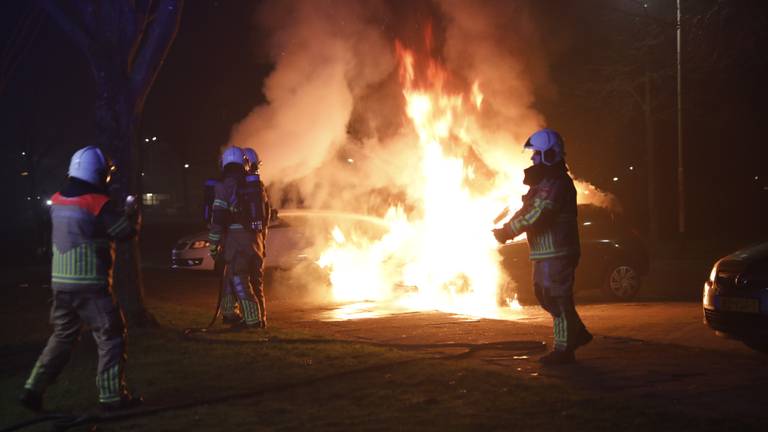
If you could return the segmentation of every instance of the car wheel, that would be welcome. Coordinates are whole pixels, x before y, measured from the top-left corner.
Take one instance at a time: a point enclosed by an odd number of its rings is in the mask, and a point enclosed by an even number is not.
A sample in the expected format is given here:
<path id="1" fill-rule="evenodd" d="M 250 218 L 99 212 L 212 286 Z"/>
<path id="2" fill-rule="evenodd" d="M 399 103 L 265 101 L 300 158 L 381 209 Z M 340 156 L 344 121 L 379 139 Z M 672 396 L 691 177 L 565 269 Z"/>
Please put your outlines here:
<path id="1" fill-rule="evenodd" d="M 617 265 L 611 267 L 607 274 L 603 289 L 606 294 L 613 300 L 624 301 L 630 300 L 635 297 L 641 286 L 641 281 L 639 273 L 633 267 L 625 265 Z"/>

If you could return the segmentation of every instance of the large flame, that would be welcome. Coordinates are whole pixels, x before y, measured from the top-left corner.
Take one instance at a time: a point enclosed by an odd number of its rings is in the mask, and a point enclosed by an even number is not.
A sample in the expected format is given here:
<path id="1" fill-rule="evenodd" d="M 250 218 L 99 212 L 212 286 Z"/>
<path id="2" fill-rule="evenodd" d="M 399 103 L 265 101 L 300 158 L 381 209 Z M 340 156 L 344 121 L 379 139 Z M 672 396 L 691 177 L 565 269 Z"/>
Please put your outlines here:
<path id="1" fill-rule="evenodd" d="M 321 256 L 318 263 L 329 271 L 334 300 L 346 302 L 365 300 L 398 305 L 409 310 L 439 310 L 473 316 L 496 316 L 499 308 L 497 292 L 502 281 L 497 244 L 491 233 L 496 215 L 505 207 L 512 210 L 520 206 L 520 202 L 509 203 L 508 198 L 522 195 L 521 167 L 510 166 L 507 173 L 491 172 L 482 162 L 473 145 L 475 139 L 473 135 L 484 97 L 480 82 L 474 81 L 464 93 L 447 91 L 449 75 L 445 68 L 435 60 L 429 59 L 420 77 L 414 53 L 398 42 L 395 49 L 400 65 L 399 73 L 405 104 L 405 114 L 415 130 L 421 172 L 410 193 L 419 197 L 419 208 L 409 216 L 399 207 L 390 208 L 385 218 L 390 227 L 388 233 L 374 242 L 361 238 L 350 238 L 337 226 L 333 231 L 331 244 Z"/>

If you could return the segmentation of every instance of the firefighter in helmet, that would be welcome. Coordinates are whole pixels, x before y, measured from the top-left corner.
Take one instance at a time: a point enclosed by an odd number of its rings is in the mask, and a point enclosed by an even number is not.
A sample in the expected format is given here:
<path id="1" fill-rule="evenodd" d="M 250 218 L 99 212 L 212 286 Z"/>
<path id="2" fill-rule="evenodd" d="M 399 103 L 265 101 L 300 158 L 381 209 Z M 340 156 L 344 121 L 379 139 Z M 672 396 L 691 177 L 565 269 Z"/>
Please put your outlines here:
<path id="1" fill-rule="evenodd" d="M 256 204 L 261 207 L 259 210 L 264 217 L 262 225 L 262 229 L 260 233 L 256 233 L 261 244 L 260 252 L 254 259 L 254 263 L 252 267 L 251 281 L 258 304 L 260 315 L 260 321 L 262 328 L 266 328 L 267 320 L 266 303 L 264 291 L 264 261 L 266 257 L 266 243 L 269 223 L 271 218 L 272 212 L 271 206 L 266 192 L 266 188 L 260 176 L 259 171 L 262 162 L 256 151 L 251 148 L 245 148 L 244 151 L 246 160 L 248 161 L 248 170 L 247 183 L 251 192 L 256 198 Z"/>
<path id="2" fill-rule="evenodd" d="M 535 294 L 540 304 L 553 317 L 554 339 L 554 350 L 540 359 L 543 364 L 563 364 L 575 362 L 575 349 L 590 342 L 592 338 L 580 318 L 575 308 L 573 293 L 574 274 L 580 255 L 580 248 L 577 221 L 576 191 L 565 162 L 564 144 L 560 135 L 552 129 L 543 129 L 534 133 L 524 144 L 524 148 L 533 152 L 531 159 L 534 164 L 524 171 L 524 184 L 529 185 L 529 191 L 523 197 L 523 206 L 502 227 L 493 230 L 494 237 L 502 244 L 522 233 L 526 233 L 530 251 L 530 258 L 533 262 L 533 279 Z"/>
<path id="3" fill-rule="evenodd" d="M 253 289 L 253 276 L 255 269 L 263 267 L 264 245 L 262 233 L 265 219 L 259 199 L 247 177 L 249 164 L 242 149 L 234 146 L 225 148 L 222 157 L 222 180 L 215 185 L 213 209 L 209 235 L 210 253 L 215 260 L 220 252 L 225 262 L 224 289 L 222 296 L 222 314 L 224 323 L 241 324 L 249 328 L 263 328 L 265 324 L 265 316 Z M 240 315 L 235 310 L 235 304 L 239 305 Z"/>
<path id="4" fill-rule="evenodd" d="M 53 292 L 53 302 L 50 316 L 53 332 L 26 382 L 20 400 L 23 405 L 32 410 L 41 410 L 44 391 L 53 383 L 68 361 L 72 349 L 83 327 L 89 328 L 97 345 L 98 363 L 96 382 L 100 407 L 104 410 L 124 409 L 140 405 L 142 399 L 129 393 L 125 385 L 126 333 L 123 317 L 112 291 L 112 275 L 115 241 L 131 239 L 139 229 L 138 212 L 131 198 L 124 207 L 109 197 L 107 188 L 114 166 L 97 146 L 89 146 L 79 150 L 71 157 L 66 185 L 51 198 L 52 242 L 52 267 L 51 288 Z"/>

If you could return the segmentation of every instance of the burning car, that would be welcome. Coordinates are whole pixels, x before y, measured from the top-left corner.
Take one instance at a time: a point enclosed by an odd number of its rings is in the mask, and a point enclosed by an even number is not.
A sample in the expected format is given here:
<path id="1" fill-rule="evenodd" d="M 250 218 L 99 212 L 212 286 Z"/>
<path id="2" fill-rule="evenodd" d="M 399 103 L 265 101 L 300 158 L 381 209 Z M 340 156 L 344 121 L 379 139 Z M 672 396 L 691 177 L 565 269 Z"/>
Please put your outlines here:
<path id="1" fill-rule="evenodd" d="M 347 213 L 340 213 L 327 211 L 294 209 L 296 210 L 281 210 L 278 217 L 270 223 L 267 239 L 265 267 L 275 269 L 291 269 L 306 261 L 316 261 L 324 244 L 321 240 L 328 236 L 336 226 L 342 227 L 349 232 L 362 232 L 370 236 L 380 235 L 383 229 L 377 218 Z M 177 269 L 201 270 L 214 271 L 215 264 L 209 253 L 208 231 L 202 231 L 197 233 L 183 237 L 177 241 L 171 252 L 171 267 Z"/>
<path id="2" fill-rule="evenodd" d="M 719 334 L 740 339 L 753 348 L 768 351 L 768 242 L 737 251 L 719 260 L 714 264 L 708 279 L 705 283 L 703 293 L 703 310 L 705 323 Z"/>
<path id="3" fill-rule="evenodd" d="M 643 278 L 647 273 L 649 266 L 649 260 L 646 248 L 638 233 L 629 227 L 620 215 L 605 208 L 589 205 L 578 205 L 578 220 L 581 245 L 581 258 L 577 270 L 574 290 L 578 292 L 586 289 L 599 287 L 608 299 L 616 301 L 626 301 L 632 299 L 640 290 Z M 528 247 L 525 239 L 519 239 L 502 246 L 499 250 L 506 275 L 513 283 L 508 283 L 505 289 L 501 290 L 499 302 L 514 298 L 515 288 L 518 300 L 523 303 L 531 303 L 535 302 L 531 280 L 531 265 L 528 255 Z"/>

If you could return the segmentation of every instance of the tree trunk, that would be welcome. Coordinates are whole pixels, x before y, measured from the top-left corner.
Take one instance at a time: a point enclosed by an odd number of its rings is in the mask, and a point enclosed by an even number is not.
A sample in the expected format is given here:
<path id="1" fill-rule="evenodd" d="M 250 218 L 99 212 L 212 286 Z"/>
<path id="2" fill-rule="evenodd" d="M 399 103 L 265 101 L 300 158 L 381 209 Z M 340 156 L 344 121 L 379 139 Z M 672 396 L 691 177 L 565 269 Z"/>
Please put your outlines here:
<path id="1" fill-rule="evenodd" d="M 113 184 L 112 198 L 122 203 L 129 194 L 140 196 L 140 169 L 137 131 L 146 98 L 157 74 L 174 40 L 180 23 L 183 0 L 164 0 L 158 1 L 142 0 L 61 2 L 57 0 L 41 0 L 42 5 L 51 17 L 83 52 L 93 74 L 98 92 L 95 111 L 96 143 L 107 151 L 114 159 L 118 168 Z M 137 238 L 117 245 L 113 278 L 113 286 L 124 311 L 128 325 L 133 327 L 154 324 L 155 320 L 143 305 L 143 279 Z"/>
<path id="2" fill-rule="evenodd" d="M 98 95 L 96 107 L 96 121 L 97 139 L 105 148 L 117 167 L 111 186 L 111 198 L 119 203 L 123 203 L 128 195 L 140 195 L 136 173 L 136 156 L 138 118 L 136 100 L 130 93 L 130 80 L 123 72 L 123 68 L 120 61 L 106 52 L 106 58 L 94 62 L 99 68 L 96 72 Z M 128 326 L 133 327 L 142 327 L 155 324 L 156 320 L 144 305 L 144 291 L 138 235 L 135 239 L 116 243 L 113 277 L 113 288 L 124 313 Z"/>

